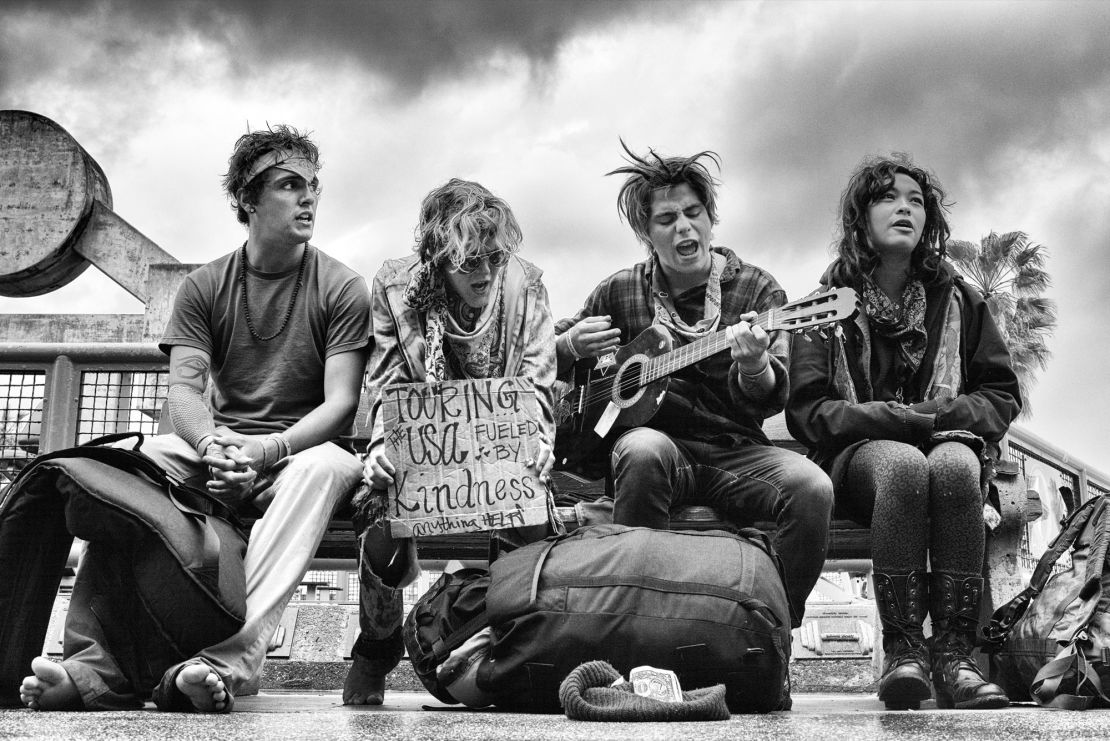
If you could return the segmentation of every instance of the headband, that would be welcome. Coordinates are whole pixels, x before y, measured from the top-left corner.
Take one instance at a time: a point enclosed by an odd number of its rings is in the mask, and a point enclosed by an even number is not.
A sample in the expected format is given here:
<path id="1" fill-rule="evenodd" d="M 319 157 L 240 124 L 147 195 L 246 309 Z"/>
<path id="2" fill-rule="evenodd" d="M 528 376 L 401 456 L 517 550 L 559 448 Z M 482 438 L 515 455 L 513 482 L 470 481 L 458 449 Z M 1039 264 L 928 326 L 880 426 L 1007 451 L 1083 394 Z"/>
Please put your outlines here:
<path id="1" fill-rule="evenodd" d="M 275 167 L 292 172 L 304 178 L 310 184 L 316 176 L 319 169 L 318 165 L 312 162 L 299 153 L 289 149 L 270 151 L 256 159 L 249 170 L 245 182 L 249 183 L 262 172 L 271 167 Z"/>

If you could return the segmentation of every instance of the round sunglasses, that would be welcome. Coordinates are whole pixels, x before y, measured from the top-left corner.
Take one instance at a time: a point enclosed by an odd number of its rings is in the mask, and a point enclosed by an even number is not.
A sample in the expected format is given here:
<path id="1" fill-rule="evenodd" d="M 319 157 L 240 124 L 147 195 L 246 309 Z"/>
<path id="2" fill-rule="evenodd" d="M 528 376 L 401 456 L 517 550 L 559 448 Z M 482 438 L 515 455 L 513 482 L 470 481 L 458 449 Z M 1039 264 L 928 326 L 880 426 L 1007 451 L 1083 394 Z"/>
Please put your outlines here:
<path id="1" fill-rule="evenodd" d="M 482 261 L 487 261 L 491 268 L 497 268 L 502 267 L 507 264 L 512 254 L 502 250 L 490 252 L 472 256 L 466 259 L 459 265 L 452 268 L 456 273 L 468 274 L 474 272 L 481 265 Z"/>

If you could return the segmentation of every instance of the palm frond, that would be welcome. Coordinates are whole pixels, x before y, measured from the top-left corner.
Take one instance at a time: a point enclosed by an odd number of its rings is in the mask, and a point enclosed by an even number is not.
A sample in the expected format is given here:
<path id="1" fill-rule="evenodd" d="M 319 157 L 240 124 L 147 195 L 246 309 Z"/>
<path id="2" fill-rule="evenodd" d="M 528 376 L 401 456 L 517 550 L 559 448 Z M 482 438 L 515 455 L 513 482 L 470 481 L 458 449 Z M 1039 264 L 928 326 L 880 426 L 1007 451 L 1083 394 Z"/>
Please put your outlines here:
<path id="1" fill-rule="evenodd" d="M 949 240 L 946 244 L 946 250 L 948 258 L 961 266 L 974 260 L 979 252 L 979 248 L 971 242 L 964 240 Z"/>

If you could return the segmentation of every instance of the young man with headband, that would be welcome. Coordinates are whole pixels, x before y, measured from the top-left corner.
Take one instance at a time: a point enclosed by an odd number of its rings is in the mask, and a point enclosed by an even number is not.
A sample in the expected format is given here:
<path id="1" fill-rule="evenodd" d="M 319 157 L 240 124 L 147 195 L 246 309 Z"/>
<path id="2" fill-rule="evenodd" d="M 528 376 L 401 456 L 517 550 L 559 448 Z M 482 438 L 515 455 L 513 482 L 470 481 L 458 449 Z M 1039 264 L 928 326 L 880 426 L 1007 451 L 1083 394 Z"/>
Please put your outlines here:
<path id="1" fill-rule="evenodd" d="M 308 243 L 314 230 L 319 193 L 317 145 L 292 127 L 279 126 L 241 136 L 230 159 L 223 185 L 248 236 L 241 247 L 189 274 L 180 289 L 160 346 L 170 356 L 168 412 L 175 433 L 146 439 L 141 449 L 171 473 L 208 489 L 245 514 L 260 515 L 251 532 L 245 559 L 246 617 L 243 628 L 182 663 L 169 667 L 157 687 L 136 686 L 108 651 L 120 626 L 105 625 L 91 606 L 74 599 L 67 620 L 62 664 L 36 659 L 20 690 L 26 704 L 37 709 L 122 709 L 139 707 L 150 694 L 162 710 L 231 711 L 235 693 L 257 683 L 269 642 L 290 597 L 301 580 L 335 509 L 361 477 L 362 464 L 338 439 L 350 431 L 359 398 L 370 335 L 369 294 L 363 278 Z M 81 569 L 77 581 L 94 576 Z"/>

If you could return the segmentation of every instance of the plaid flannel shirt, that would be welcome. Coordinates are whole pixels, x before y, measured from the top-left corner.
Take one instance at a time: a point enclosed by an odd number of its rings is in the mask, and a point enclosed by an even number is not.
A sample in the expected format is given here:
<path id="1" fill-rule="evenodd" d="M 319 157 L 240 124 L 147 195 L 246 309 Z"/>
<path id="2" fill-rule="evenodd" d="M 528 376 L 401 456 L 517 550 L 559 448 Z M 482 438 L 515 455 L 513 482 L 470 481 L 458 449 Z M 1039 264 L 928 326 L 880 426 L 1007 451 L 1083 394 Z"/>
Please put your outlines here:
<path id="1" fill-rule="evenodd" d="M 762 420 L 781 411 L 785 405 L 788 389 L 789 335 L 780 331 L 771 333 L 770 359 L 776 375 L 776 386 L 765 398 L 751 399 L 740 389 L 738 381 L 739 368 L 724 351 L 674 373 L 671 378 L 667 394 L 659 410 L 645 425 L 677 438 L 733 444 L 751 442 L 771 444 L 762 430 Z M 586 316 L 610 315 L 613 326 L 621 330 L 621 345 L 629 343 L 653 323 L 655 312 L 651 294 L 650 275 L 653 257 L 614 274 L 597 286 L 575 316 L 558 321 L 554 328 L 558 336 Z M 743 262 L 730 249 L 714 246 L 713 251 L 724 255 L 727 261 L 722 280 L 722 304 L 719 331 L 738 322 L 741 314 L 751 311 L 761 312 L 786 304 L 786 295 L 775 279 L 763 269 Z M 674 337 L 676 347 L 685 342 L 681 337 Z"/>

